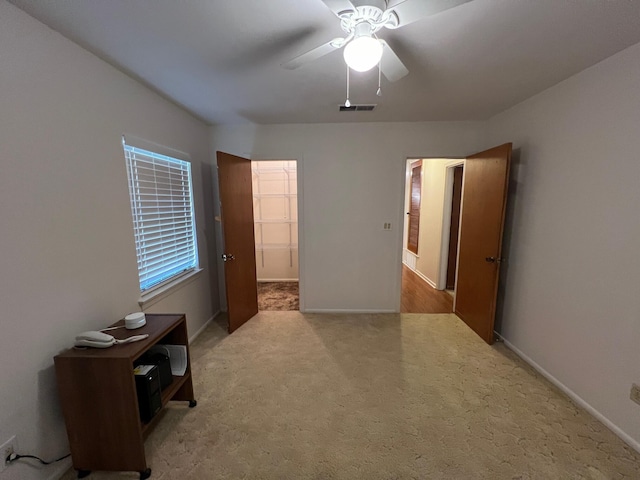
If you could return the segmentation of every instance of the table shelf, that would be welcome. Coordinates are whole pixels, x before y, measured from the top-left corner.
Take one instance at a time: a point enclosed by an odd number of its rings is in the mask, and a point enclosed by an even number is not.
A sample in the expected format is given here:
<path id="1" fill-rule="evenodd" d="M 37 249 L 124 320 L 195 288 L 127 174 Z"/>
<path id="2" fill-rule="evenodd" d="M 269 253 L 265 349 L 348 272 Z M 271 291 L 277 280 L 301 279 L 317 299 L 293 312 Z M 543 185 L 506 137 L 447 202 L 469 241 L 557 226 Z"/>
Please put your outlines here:
<path id="1" fill-rule="evenodd" d="M 119 340 L 132 335 L 149 334 L 148 338 L 138 342 L 119 344 L 103 349 L 91 348 L 66 350 L 54 358 L 59 394 L 70 446 L 73 465 L 81 478 L 93 470 L 118 471 L 139 471 L 141 478 L 148 478 L 150 471 L 146 461 L 144 439 L 160 417 L 158 413 L 147 423 L 143 423 L 140 418 L 134 374 L 134 369 L 137 360 L 156 344 L 184 345 L 187 350 L 187 368 L 184 376 L 174 376 L 172 383 L 161 392 L 162 409 L 171 401 L 188 401 L 190 406 L 195 406 L 185 314 L 146 314 L 146 325 L 136 330 L 117 329 L 108 332 Z M 124 326 L 122 320 L 111 326 Z"/>

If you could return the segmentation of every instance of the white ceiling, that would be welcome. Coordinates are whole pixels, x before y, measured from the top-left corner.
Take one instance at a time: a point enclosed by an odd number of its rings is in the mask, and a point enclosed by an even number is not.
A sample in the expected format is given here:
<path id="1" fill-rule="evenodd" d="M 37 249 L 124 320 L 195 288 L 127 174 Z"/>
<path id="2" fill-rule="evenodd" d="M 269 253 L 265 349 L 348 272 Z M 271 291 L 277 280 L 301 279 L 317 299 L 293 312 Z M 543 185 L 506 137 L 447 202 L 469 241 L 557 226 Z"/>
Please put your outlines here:
<path id="1" fill-rule="evenodd" d="M 33 16 L 212 124 L 251 122 L 262 124 L 365 121 L 428 121 L 477 120 L 487 118 L 640 41 L 640 0 L 475 0 L 393 31 L 384 29 L 379 36 L 390 44 L 411 72 L 396 83 L 383 82 L 383 97 L 376 97 L 377 70 L 352 76 L 351 103 L 378 103 L 376 111 L 339 113 L 337 106 L 345 101 L 346 68 L 340 50 L 293 71 L 282 68 L 281 64 L 343 33 L 336 16 L 319 0 L 9 0 Z"/>

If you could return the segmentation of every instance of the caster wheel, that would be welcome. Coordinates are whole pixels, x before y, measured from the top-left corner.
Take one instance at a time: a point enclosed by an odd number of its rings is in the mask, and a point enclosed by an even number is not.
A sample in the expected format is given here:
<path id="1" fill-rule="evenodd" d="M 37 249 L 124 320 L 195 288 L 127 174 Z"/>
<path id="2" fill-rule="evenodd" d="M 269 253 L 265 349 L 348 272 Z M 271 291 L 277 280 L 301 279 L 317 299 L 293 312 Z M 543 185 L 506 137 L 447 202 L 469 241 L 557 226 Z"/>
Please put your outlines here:
<path id="1" fill-rule="evenodd" d="M 145 470 L 140 472 L 140 480 L 144 480 L 148 479 L 151 475 L 151 470 L 152 469 L 148 468 Z"/>
<path id="2" fill-rule="evenodd" d="M 189 403 L 189 408 L 193 408 L 197 405 L 197 401 L 195 400 L 190 400 Z"/>
<path id="3" fill-rule="evenodd" d="M 91 471 L 87 470 L 78 470 L 77 473 L 77 478 L 80 479 L 87 477 L 89 474 L 90 476 Z"/>

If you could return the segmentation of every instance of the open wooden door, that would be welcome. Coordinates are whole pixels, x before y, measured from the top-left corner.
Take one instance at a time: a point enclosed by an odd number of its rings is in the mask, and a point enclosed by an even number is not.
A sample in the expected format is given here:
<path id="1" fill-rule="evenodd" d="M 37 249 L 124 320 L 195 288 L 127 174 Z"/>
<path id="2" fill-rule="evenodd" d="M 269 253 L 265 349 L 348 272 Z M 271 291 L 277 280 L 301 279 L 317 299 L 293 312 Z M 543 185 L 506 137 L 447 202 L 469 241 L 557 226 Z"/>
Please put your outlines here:
<path id="1" fill-rule="evenodd" d="M 218 175 L 224 245 L 223 259 L 225 263 L 225 281 L 230 334 L 258 313 L 256 265 L 253 208 L 252 179 L 251 164 L 250 160 L 217 151 Z"/>
<path id="2" fill-rule="evenodd" d="M 418 253 L 419 225 L 421 201 L 422 173 L 422 161 L 418 160 L 410 164 L 411 172 L 411 185 L 410 183 L 411 192 L 409 208 L 407 215 L 409 215 L 407 243 L 407 249 L 417 255 Z"/>
<path id="3" fill-rule="evenodd" d="M 468 157 L 464 169 L 464 188 L 462 201 L 457 280 L 455 303 L 455 313 L 487 343 L 492 344 L 494 340 L 493 334 L 501 257 L 502 238 L 506 205 L 509 169 L 512 145 L 509 143 Z"/>

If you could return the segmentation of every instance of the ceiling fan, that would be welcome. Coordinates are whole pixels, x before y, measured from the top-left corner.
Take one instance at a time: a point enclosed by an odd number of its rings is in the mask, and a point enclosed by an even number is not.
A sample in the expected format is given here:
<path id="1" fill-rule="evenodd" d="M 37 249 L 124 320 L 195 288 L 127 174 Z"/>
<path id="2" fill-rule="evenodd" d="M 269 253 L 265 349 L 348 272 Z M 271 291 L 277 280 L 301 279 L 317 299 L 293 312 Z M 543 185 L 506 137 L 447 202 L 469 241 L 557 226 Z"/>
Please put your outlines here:
<path id="1" fill-rule="evenodd" d="M 408 70 L 388 44 L 375 34 L 383 28 L 396 29 L 418 20 L 471 1 L 472 0 L 405 0 L 394 4 L 393 0 L 322 0 L 338 17 L 345 36 L 336 38 L 283 64 L 283 68 L 294 69 L 344 47 L 344 60 L 351 69 L 362 72 L 367 71 L 378 65 L 382 74 L 391 82 L 398 80 L 408 74 Z"/>

